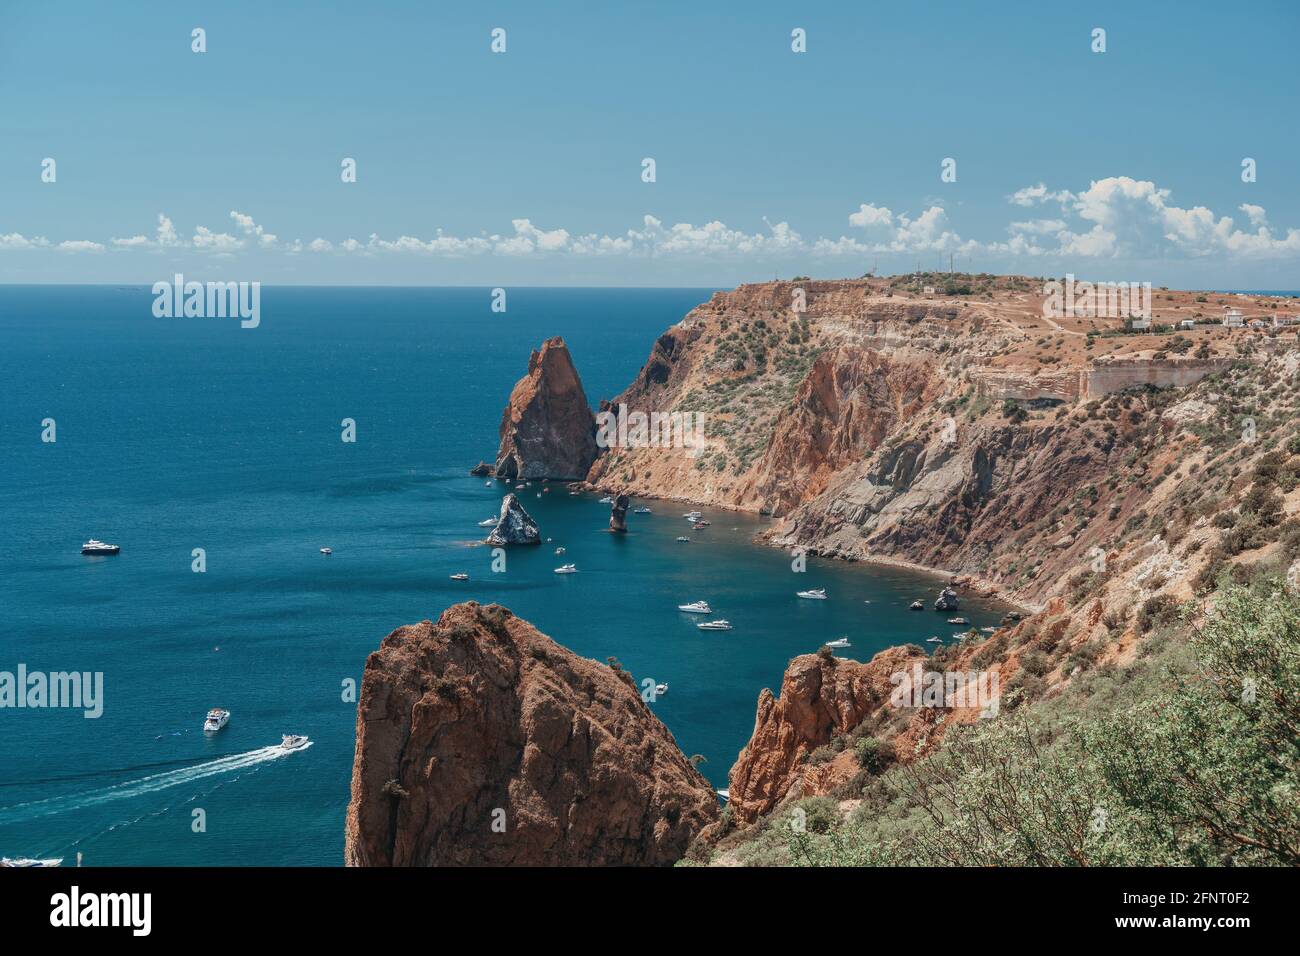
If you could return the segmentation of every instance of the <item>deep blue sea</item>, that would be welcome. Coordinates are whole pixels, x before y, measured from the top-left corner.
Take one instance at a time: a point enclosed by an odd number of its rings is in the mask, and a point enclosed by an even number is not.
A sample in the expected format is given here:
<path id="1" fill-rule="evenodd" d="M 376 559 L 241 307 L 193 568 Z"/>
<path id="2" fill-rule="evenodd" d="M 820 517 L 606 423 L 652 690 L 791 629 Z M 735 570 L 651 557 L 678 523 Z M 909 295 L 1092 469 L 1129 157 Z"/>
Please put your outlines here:
<path id="1" fill-rule="evenodd" d="M 792 574 L 789 556 L 750 541 L 762 520 L 704 509 L 712 527 L 689 532 L 679 504 L 650 502 L 654 515 L 632 515 L 626 537 L 605 533 L 609 508 L 592 497 L 529 488 L 523 499 L 551 546 L 510 552 L 507 573 L 493 575 L 477 522 L 496 513 L 504 488 L 466 475 L 470 465 L 494 455 L 502 406 L 537 344 L 557 333 L 567 340 L 593 406 L 631 382 L 657 336 L 713 290 L 510 289 L 507 313 L 492 313 L 489 289 L 265 288 L 256 330 L 229 319 L 156 319 L 148 287 L 8 287 L 0 295 L 0 671 L 99 671 L 105 676 L 103 715 L 89 720 L 76 710 L 0 708 L 0 856 L 74 856 L 81 850 L 86 865 L 339 865 L 353 754 L 355 707 L 342 693 L 387 632 L 467 598 L 503 603 L 575 652 L 601 660 L 614 655 L 636 676 L 671 684 L 654 706 L 687 754 L 703 754 L 702 770 L 719 788 L 752 729 L 758 692 L 778 686 L 787 660 L 844 634 L 854 643 L 843 655 L 864 659 L 885 646 L 955 631 L 936 613 L 906 611 L 913 598 L 934 599 L 936 580 L 888 570 L 812 560 L 806 574 Z M 737 626 L 730 633 L 702 633 L 675 605 L 702 598 Z M 219 704 L 233 711 L 229 727 L 209 740 L 200 730 L 206 710 Z M 288 732 L 309 735 L 311 748 L 283 756 L 266 748 Z M 117 557 L 83 558 L 79 546 L 91 536 L 122 546 Z M 1001 611 L 970 601 L 962 611 L 977 625 L 995 623 Z M 827 601 L 798 600 L 796 589 L 827 587 Z M 357 442 L 340 441 L 344 418 L 356 420 Z M 41 441 L 46 418 L 56 420 L 56 442 Z M 560 560 L 577 563 L 578 575 L 555 576 Z M 206 572 L 191 570 L 196 547 L 206 552 Z"/>

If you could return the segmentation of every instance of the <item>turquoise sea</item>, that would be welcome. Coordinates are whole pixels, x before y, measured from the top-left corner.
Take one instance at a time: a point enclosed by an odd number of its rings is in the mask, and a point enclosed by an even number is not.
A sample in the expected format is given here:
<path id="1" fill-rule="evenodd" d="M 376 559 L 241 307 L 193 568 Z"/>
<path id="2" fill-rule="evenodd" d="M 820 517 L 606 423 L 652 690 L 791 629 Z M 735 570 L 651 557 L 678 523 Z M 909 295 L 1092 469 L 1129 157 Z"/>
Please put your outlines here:
<path id="1" fill-rule="evenodd" d="M 565 336 L 593 405 L 623 388 L 636 374 L 657 335 L 712 293 L 706 289 L 510 289 L 506 314 L 490 312 L 490 290 L 463 288 L 265 288 L 256 330 L 229 319 L 156 319 L 148 287 L 0 287 L 0 672 L 103 672 L 103 716 L 88 720 L 79 710 L 0 708 L 0 856 L 85 855 L 85 865 L 339 865 L 353 751 L 355 707 L 342 693 L 386 633 L 466 598 L 502 603 L 580 655 L 617 659 L 636 676 L 671 684 L 655 707 L 686 753 L 705 756 L 701 770 L 720 788 L 752 728 L 757 694 L 778 687 L 787 659 L 846 634 L 854 646 L 840 654 L 864 660 L 882 647 L 957 630 L 932 611 L 908 612 L 910 600 L 935 597 L 934 578 L 813 559 L 804 575 L 792 574 L 789 556 L 750 541 L 763 520 L 704 508 L 713 525 L 681 545 L 684 505 L 650 501 L 653 515 L 631 515 L 628 536 L 606 534 L 608 507 L 592 497 L 529 488 L 523 499 L 551 546 L 510 552 L 507 573 L 493 575 L 477 522 L 496 513 L 503 487 L 467 476 L 469 466 L 494 454 L 502 406 L 535 347 L 549 335 Z M 675 605 L 702 598 L 736 625 L 730 633 L 702 633 Z M 233 711 L 230 726 L 210 740 L 200 731 L 205 711 L 218 704 Z M 310 736 L 311 748 L 282 757 L 266 748 L 289 731 Z M 79 545 L 91 536 L 121 545 L 117 557 L 83 558 Z M 969 601 L 962 611 L 978 625 L 996 623 L 1000 608 Z M 799 601 L 794 591 L 825 586 L 827 601 Z M 340 441 L 344 418 L 356 420 L 357 442 Z M 555 576 L 560 560 L 577 563 L 578 575 Z M 46 418 L 56 421 L 56 442 L 41 441 Z M 206 552 L 206 572 L 191 570 L 197 548 Z"/>

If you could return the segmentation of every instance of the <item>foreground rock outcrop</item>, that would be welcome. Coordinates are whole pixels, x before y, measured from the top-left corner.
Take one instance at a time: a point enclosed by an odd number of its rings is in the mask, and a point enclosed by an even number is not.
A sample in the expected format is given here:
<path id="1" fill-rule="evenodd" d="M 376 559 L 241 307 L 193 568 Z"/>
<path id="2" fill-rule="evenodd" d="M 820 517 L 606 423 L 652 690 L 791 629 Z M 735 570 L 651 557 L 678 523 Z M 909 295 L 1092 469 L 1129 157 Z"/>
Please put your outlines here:
<path id="1" fill-rule="evenodd" d="M 693 837 L 720 816 L 713 789 L 678 749 L 673 737 L 642 700 L 629 674 L 574 655 L 502 607 L 471 602 L 448 608 L 437 621 L 402 627 L 390 634 L 367 660 L 357 718 L 357 740 L 345 834 L 345 862 L 354 866 L 513 865 L 668 865 L 680 858 Z"/>
<path id="2" fill-rule="evenodd" d="M 743 823 L 752 823 L 788 798 L 825 792 L 821 767 L 808 763 L 809 755 L 834 737 L 846 734 L 887 705 L 892 687 L 891 676 L 910 667 L 913 660 L 926 660 L 925 652 L 912 645 L 885 650 L 865 664 L 821 654 L 805 655 L 792 659 L 785 673 L 778 699 L 766 687 L 759 695 L 754 732 L 730 772 L 730 807 L 734 818 Z"/>
<path id="3" fill-rule="evenodd" d="M 595 422 L 579 377 L 563 339 L 554 336 L 531 354 L 527 374 L 515 384 L 503 414 L 499 433 L 500 444 L 495 467 L 496 476 L 505 478 L 576 480 L 585 478 L 598 453 Z"/>
<path id="4" fill-rule="evenodd" d="M 539 545 L 541 540 L 539 526 L 523 507 L 515 494 L 511 493 L 503 498 L 498 522 L 486 539 L 486 543 L 492 546 L 519 545 Z"/>

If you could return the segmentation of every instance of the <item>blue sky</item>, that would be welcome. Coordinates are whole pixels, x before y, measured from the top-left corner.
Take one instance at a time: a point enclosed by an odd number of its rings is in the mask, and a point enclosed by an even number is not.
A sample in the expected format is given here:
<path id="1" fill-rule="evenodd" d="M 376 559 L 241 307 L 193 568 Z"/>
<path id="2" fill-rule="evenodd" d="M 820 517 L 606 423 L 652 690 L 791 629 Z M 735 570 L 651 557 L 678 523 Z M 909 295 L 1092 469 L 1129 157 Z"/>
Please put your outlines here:
<path id="1" fill-rule="evenodd" d="M 0 15 L 0 282 L 151 282 L 172 275 L 288 283 L 528 285 L 722 285 L 796 274 L 835 276 L 941 266 L 954 254 L 958 268 L 1237 288 L 1300 288 L 1300 132 L 1296 128 L 1298 3 L 716 3 L 142 2 L 7 4 Z M 342 158 L 357 159 L 358 182 L 340 182 Z M 207 30 L 207 53 L 191 53 L 192 28 Z M 490 52 L 492 28 L 506 29 L 506 53 Z M 791 52 L 791 30 L 807 30 L 807 53 Z M 1242 158 L 1257 161 L 1257 182 L 1242 183 Z M 1093 28 L 1106 29 L 1106 53 L 1091 52 Z M 956 159 L 956 182 L 941 182 L 940 163 Z M 56 183 L 40 181 L 44 158 L 56 160 Z M 655 159 L 657 182 L 642 182 L 644 157 Z"/>

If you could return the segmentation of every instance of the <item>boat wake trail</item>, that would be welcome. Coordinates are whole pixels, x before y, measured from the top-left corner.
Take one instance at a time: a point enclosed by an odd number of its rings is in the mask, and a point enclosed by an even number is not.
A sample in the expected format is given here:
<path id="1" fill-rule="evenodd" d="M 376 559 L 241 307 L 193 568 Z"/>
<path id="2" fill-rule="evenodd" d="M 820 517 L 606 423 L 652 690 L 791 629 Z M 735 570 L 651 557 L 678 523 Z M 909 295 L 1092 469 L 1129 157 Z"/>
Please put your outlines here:
<path id="1" fill-rule="evenodd" d="M 180 769 L 163 772 L 99 789 L 0 808 L 0 825 L 15 823 L 59 813 L 102 805 L 200 781 L 215 776 L 243 770 L 285 757 L 311 746 L 311 741 L 295 750 L 288 750 L 278 745 L 272 745 L 244 753 L 231 755 Z"/>

